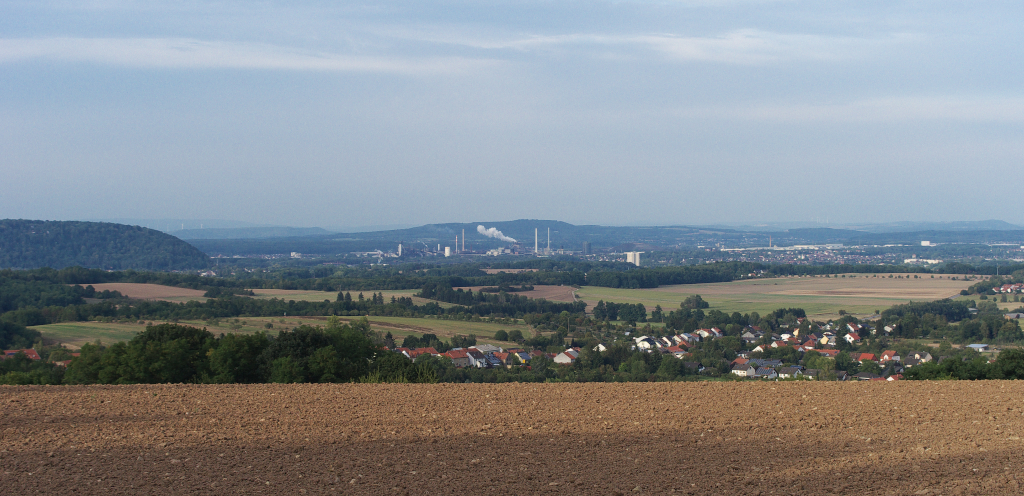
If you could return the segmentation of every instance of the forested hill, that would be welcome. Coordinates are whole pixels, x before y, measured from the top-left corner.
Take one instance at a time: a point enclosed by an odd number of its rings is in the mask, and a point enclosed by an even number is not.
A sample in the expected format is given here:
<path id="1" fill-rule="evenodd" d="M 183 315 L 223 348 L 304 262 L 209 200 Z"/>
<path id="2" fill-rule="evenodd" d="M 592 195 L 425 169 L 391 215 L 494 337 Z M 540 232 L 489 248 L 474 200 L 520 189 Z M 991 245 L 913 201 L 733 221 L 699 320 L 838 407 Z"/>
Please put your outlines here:
<path id="1" fill-rule="evenodd" d="M 147 228 L 110 223 L 92 222 L 18 220 L 6 219 L 0 221 L 0 268 L 15 268 L 24 269 L 50 267 L 58 269 L 71 266 L 103 269 L 122 270 L 130 269 L 159 271 L 200 269 L 209 266 L 209 257 L 191 245 L 173 236 Z"/>

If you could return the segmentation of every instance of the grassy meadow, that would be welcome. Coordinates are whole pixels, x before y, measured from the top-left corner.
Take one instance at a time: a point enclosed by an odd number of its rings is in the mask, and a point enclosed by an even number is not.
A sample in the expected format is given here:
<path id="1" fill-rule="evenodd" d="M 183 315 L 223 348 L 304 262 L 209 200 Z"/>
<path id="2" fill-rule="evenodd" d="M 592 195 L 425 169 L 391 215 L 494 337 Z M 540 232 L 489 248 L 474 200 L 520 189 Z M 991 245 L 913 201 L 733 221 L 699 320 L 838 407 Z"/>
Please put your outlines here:
<path id="1" fill-rule="evenodd" d="M 810 317 L 818 319 L 837 318 L 841 309 L 862 318 L 894 305 L 914 301 L 930 301 L 954 296 L 975 281 L 953 280 L 946 276 L 932 278 L 930 274 L 918 274 L 918 278 L 905 274 L 900 278 L 883 275 L 848 274 L 843 277 L 791 277 L 749 280 L 721 283 L 664 286 L 652 289 L 622 289 L 585 286 L 576 293 L 592 309 L 599 300 L 621 303 L 643 303 L 649 312 L 658 304 L 666 311 L 677 309 L 686 296 L 697 294 L 710 303 L 710 309 L 731 313 L 735 312 L 746 313 L 754 311 L 763 314 L 779 308 L 803 308 Z"/>
<path id="2" fill-rule="evenodd" d="M 444 340 L 449 340 L 456 335 L 476 334 L 479 343 L 492 343 L 507 347 L 515 344 L 494 340 L 496 331 L 519 329 L 527 338 L 533 334 L 526 324 L 511 325 L 488 322 L 472 322 L 396 317 L 368 317 L 372 329 L 384 333 L 391 332 L 399 343 L 404 336 L 432 333 Z M 99 340 L 105 344 L 129 340 L 145 329 L 146 324 L 130 323 L 71 322 L 31 327 L 41 332 L 45 340 L 62 343 L 70 348 L 79 348 L 84 344 Z M 201 321 L 180 321 L 179 324 L 205 328 L 215 335 L 232 333 L 241 334 L 250 334 L 262 331 L 273 335 L 282 330 L 289 330 L 304 324 L 325 326 L 327 317 L 238 317 L 211 322 Z M 355 320 L 359 317 L 339 317 L 344 322 Z M 153 324 L 165 323 L 156 320 Z M 268 322 L 273 327 L 267 328 Z"/>

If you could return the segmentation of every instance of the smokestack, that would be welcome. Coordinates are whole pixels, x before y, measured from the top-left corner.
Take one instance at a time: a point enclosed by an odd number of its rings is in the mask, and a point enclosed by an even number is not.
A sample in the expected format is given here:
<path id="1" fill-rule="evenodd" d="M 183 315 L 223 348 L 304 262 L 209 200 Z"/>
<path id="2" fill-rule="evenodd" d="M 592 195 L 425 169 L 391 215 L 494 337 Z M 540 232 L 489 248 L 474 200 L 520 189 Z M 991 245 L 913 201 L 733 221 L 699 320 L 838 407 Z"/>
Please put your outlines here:
<path id="1" fill-rule="evenodd" d="M 455 251 L 457 255 L 459 252 L 459 237 L 460 236 L 456 235 L 455 240 Z"/>
<path id="2" fill-rule="evenodd" d="M 550 255 L 550 227 L 548 227 L 547 230 L 547 243 L 546 254 Z"/>
<path id="3" fill-rule="evenodd" d="M 465 229 L 463 229 L 462 232 L 462 244 L 461 251 L 464 252 L 465 250 Z"/>
<path id="4" fill-rule="evenodd" d="M 536 255 L 539 251 L 539 243 L 538 228 L 535 228 L 535 253 Z"/>

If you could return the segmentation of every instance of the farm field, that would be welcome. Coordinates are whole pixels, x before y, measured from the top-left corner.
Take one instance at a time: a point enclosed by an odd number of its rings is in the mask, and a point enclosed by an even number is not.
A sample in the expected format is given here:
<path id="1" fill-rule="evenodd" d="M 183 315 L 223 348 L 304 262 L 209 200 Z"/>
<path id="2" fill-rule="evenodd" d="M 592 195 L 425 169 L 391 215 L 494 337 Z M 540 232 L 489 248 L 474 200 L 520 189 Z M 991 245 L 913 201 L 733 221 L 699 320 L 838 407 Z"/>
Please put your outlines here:
<path id="1" fill-rule="evenodd" d="M 195 300 L 200 301 L 207 301 L 203 295 L 206 291 L 154 284 L 138 283 L 102 283 L 91 285 L 98 291 L 102 291 L 107 290 L 120 292 L 124 296 L 138 299 L 183 302 Z"/>
<path id="2" fill-rule="evenodd" d="M 907 381 L 895 383 L 773 383 L 489 384 L 389 385 L 355 384 L 55 386 L 0 386 L 0 463 L 6 492 L 59 494 L 72 486 L 76 494 L 456 494 L 471 486 L 475 492 L 505 494 L 983 494 L 1019 494 L 1024 476 L 1022 381 Z M 736 414 L 750 405 L 758 405 L 758 414 Z"/>
<path id="3" fill-rule="evenodd" d="M 477 334 L 478 342 L 498 344 L 504 347 L 514 346 L 513 343 L 494 340 L 495 332 L 502 329 L 507 331 L 518 329 L 527 337 L 532 336 L 531 327 L 523 324 L 509 325 L 486 322 L 472 322 L 396 317 L 368 317 L 372 329 L 384 333 L 391 332 L 397 339 L 412 334 L 418 336 L 431 332 L 446 341 L 457 335 Z M 49 341 L 62 343 L 70 348 L 76 349 L 87 343 L 92 343 L 98 339 L 105 344 L 129 340 L 145 329 L 145 325 L 135 323 L 69 322 L 30 327 L 41 332 L 44 338 Z M 179 321 L 180 324 L 204 328 L 216 335 L 223 333 L 249 334 L 261 331 L 274 335 L 282 329 L 290 329 L 304 324 L 325 326 L 327 317 L 239 317 L 237 323 L 235 318 L 220 319 L 215 326 L 203 321 Z M 359 317 L 339 317 L 345 323 Z M 273 328 L 266 328 L 267 323 L 272 324 Z M 154 321 L 156 325 L 165 321 Z"/>
<path id="4" fill-rule="evenodd" d="M 575 288 L 570 286 L 542 285 L 536 285 L 533 290 L 510 293 L 537 299 L 543 298 L 550 301 L 567 302 L 575 302 L 574 295 Z M 461 289 L 465 290 L 470 289 L 478 292 L 482 288 L 487 286 L 473 286 L 471 287 L 457 287 L 452 289 Z"/>
<path id="5" fill-rule="evenodd" d="M 586 286 L 578 290 L 577 294 L 591 309 L 601 300 L 623 303 L 643 303 L 649 312 L 659 303 L 665 311 L 675 310 L 688 295 L 698 294 L 710 304 L 710 308 L 730 313 L 735 312 L 746 313 L 754 311 L 764 314 L 779 308 L 803 308 L 809 317 L 822 319 L 839 317 L 839 309 L 862 318 L 894 305 L 914 301 L 930 301 L 954 296 L 975 282 L 922 275 L 920 279 L 877 278 L 857 274 L 839 278 L 799 277 L 759 279 L 720 283 L 663 286 L 653 289 L 621 289 Z"/>
<path id="6" fill-rule="evenodd" d="M 60 343 L 69 348 L 78 349 L 84 344 L 94 342 L 98 339 L 105 344 L 111 344 L 115 342 L 131 340 L 137 333 L 144 331 L 146 326 L 136 323 L 129 324 L 94 322 L 65 322 L 31 327 L 29 328 L 41 332 L 44 339 L 48 342 Z"/>
<path id="7" fill-rule="evenodd" d="M 337 298 L 338 292 L 309 291 L 303 290 L 259 289 L 254 289 L 255 299 L 271 299 L 276 298 L 285 300 L 304 301 L 321 301 L 328 300 L 334 302 Z M 418 306 L 432 300 L 412 296 L 419 290 L 383 290 L 377 291 L 369 290 L 367 291 L 362 291 L 364 298 L 369 299 L 373 293 L 382 293 L 386 302 L 389 302 L 392 297 L 398 298 L 405 297 L 410 297 Z M 358 299 L 358 295 L 361 291 L 346 291 L 351 293 L 353 300 Z"/>
<path id="8" fill-rule="evenodd" d="M 98 291 L 108 290 L 117 291 L 130 298 L 156 300 L 176 302 L 199 301 L 207 301 L 204 296 L 205 291 L 154 284 L 134 283 L 104 283 L 91 285 Z M 322 301 L 326 300 L 335 301 L 339 293 L 333 292 L 302 290 L 254 289 L 255 299 L 277 299 L 300 301 Z M 383 294 L 386 302 L 392 297 L 411 297 L 416 304 L 423 304 L 430 300 L 411 296 L 418 290 L 407 290 L 391 291 L 375 291 Z M 363 291 L 364 297 L 369 298 L 374 291 Z M 359 291 L 351 291 L 353 298 L 357 298 Z"/>

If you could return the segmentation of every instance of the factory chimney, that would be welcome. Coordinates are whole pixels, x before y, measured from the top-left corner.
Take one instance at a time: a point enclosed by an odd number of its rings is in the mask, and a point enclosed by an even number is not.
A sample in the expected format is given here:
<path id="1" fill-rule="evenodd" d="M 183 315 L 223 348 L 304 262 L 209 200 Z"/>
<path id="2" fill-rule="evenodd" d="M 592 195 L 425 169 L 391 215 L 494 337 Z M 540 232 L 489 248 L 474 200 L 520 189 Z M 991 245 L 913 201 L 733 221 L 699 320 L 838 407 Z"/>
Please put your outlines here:
<path id="1" fill-rule="evenodd" d="M 547 230 L 547 243 L 546 254 L 550 256 L 550 227 L 548 227 Z"/>
<path id="2" fill-rule="evenodd" d="M 539 250 L 539 245 L 538 228 L 535 228 L 535 255 L 538 254 Z"/>
<path id="3" fill-rule="evenodd" d="M 463 229 L 462 232 L 462 241 L 461 252 L 464 252 L 465 250 L 465 229 Z"/>

